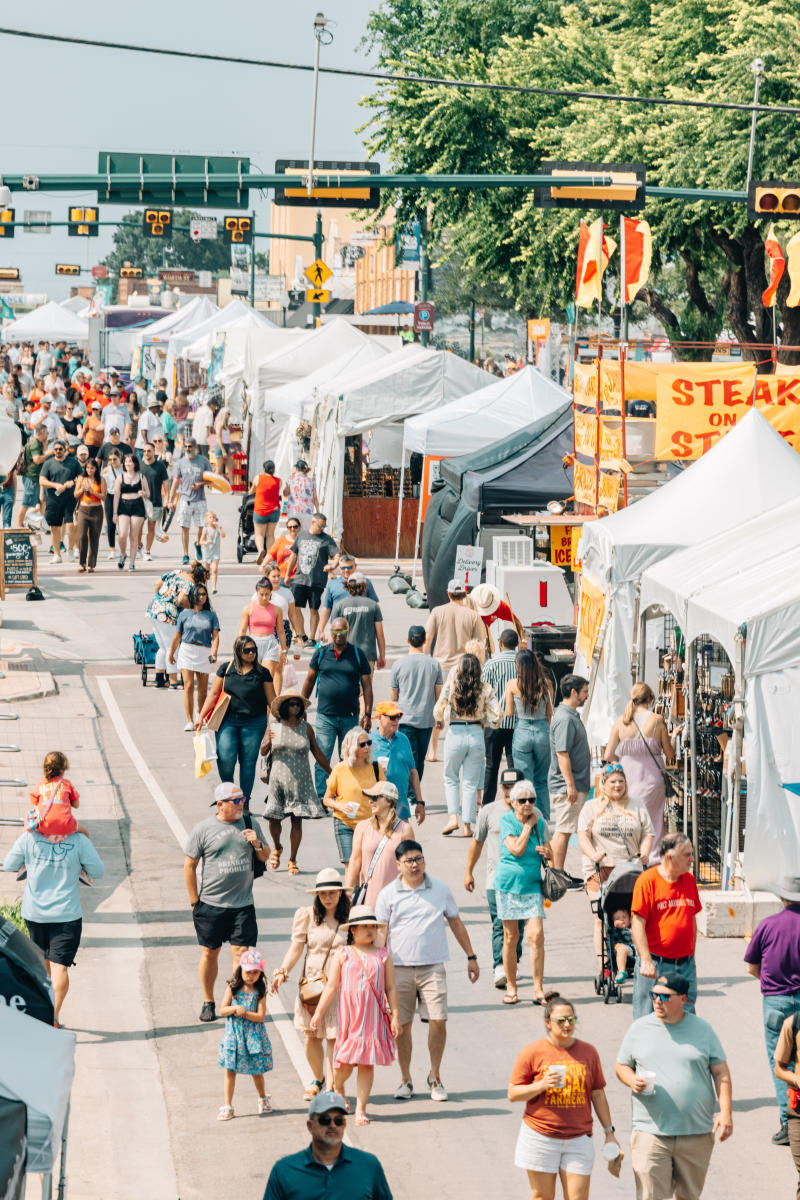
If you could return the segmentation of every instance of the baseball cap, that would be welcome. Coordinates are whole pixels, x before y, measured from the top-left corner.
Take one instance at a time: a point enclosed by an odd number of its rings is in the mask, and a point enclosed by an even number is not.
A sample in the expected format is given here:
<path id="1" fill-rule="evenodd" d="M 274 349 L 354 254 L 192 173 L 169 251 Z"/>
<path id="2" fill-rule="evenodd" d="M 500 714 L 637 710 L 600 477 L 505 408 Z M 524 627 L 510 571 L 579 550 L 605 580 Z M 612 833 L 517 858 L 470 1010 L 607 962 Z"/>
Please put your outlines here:
<path id="1" fill-rule="evenodd" d="M 396 804 L 399 800 L 399 794 L 398 789 L 395 784 L 387 780 L 383 780 L 378 782 L 368 789 L 362 789 L 363 794 L 370 797 L 376 797 L 383 796 L 388 800 Z"/>
<path id="2" fill-rule="evenodd" d="M 451 594 L 465 593 L 466 589 L 465 584 L 454 578 L 449 581 L 447 588 L 447 592 Z"/>
<path id="3" fill-rule="evenodd" d="M 102 404 L 98 401 L 93 401 L 91 407 L 93 409 L 102 409 Z"/>
<path id="4" fill-rule="evenodd" d="M 425 640 L 426 635 L 425 628 L 420 625 L 412 625 L 408 631 L 408 639 L 409 643 L 415 646 L 423 645 Z"/>
<path id="5" fill-rule="evenodd" d="M 244 951 L 239 960 L 239 965 L 242 970 L 254 970 L 265 971 L 265 960 L 256 948 L 251 948 Z"/>
<path id="6" fill-rule="evenodd" d="M 661 983 L 679 995 L 688 995 L 690 986 L 689 981 L 684 975 L 678 972 L 667 972 L 658 975 L 656 983 Z"/>
<path id="7" fill-rule="evenodd" d="M 515 768 L 505 768 L 500 775 L 500 785 L 507 787 L 511 787 L 524 779 L 523 773 L 519 770 Z"/>
<path id="8" fill-rule="evenodd" d="M 393 701 L 383 701 L 378 703 L 375 709 L 375 715 L 378 717 L 382 715 L 393 716 L 403 716 L 403 710 Z"/>
<path id="9" fill-rule="evenodd" d="M 346 1114 L 347 1112 L 347 1102 L 345 1097 L 334 1091 L 321 1091 L 312 1100 L 309 1106 L 308 1113 L 309 1117 L 336 1109 L 341 1111 Z"/>
<path id="10" fill-rule="evenodd" d="M 241 798 L 243 795 L 242 789 L 236 784 L 232 782 L 223 782 L 215 787 L 214 798 L 212 806 L 224 801 Z"/>

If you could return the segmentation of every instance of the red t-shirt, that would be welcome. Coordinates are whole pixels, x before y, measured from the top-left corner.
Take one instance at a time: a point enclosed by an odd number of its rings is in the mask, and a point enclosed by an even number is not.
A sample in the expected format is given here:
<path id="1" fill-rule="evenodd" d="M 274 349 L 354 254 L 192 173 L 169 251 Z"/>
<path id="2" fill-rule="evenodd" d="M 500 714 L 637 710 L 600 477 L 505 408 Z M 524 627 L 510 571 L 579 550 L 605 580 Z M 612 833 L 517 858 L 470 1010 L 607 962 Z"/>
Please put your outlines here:
<path id="1" fill-rule="evenodd" d="M 523 1120 L 535 1131 L 546 1136 L 561 1139 L 568 1139 L 592 1134 L 591 1092 L 605 1088 L 606 1082 L 598 1053 L 592 1045 L 577 1039 L 566 1049 L 556 1047 L 545 1037 L 523 1048 L 515 1061 L 510 1080 L 511 1085 L 527 1086 L 545 1074 L 550 1067 L 556 1065 L 566 1065 L 565 1085 L 563 1089 L 550 1089 L 527 1101 Z"/>
<path id="2" fill-rule="evenodd" d="M 702 907 L 695 879 L 691 872 L 684 872 L 675 883 L 667 881 L 656 866 L 643 872 L 636 881 L 632 899 L 631 912 L 644 918 L 647 941 L 651 954 L 671 958 L 687 957 L 694 954 L 696 935 L 695 919 Z"/>
<path id="3" fill-rule="evenodd" d="M 280 507 L 280 480 L 274 476 L 261 473 L 256 478 L 254 513 L 259 516 L 267 516 Z"/>
<path id="4" fill-rule="evenodd" d="M 51 780 L 41 780 L 34 791 L 30 793 L 34 806 L 38 809 L 40 816 L 36 832 L 51 841 L 57 843 L 76 831 L 78 823 L 71 809 L 79 800 L 79 794 L 70 781 L 63 777 Z"/>

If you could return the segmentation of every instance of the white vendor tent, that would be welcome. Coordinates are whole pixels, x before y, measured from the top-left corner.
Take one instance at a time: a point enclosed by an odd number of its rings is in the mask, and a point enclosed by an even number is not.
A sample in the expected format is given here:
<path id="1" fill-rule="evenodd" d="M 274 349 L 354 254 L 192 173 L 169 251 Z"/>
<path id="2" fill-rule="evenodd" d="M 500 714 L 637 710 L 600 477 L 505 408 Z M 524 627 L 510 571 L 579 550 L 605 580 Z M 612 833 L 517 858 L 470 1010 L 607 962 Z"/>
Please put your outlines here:
<path id="1" fill-rule="evenodd" d="M 259 364 L 280 349 L 307 336 L 306 330 L 291 328 L 278 328 L 263 323 L 251 309 L 249 314 L 226 330 L 222 364 L 214 381 L 224 388 L 226 402 L 241 405 L 245 391 L 252 402 L 257 395 L 257 373 Z"/>
<path id="2" fill-rule="evenodd" d="M 800 499 L 794 499 L 700 544 L 667 556 L 644 573 L 641 586 L 642 613 L 657 606 L 672 613 L 684 634 L 687 650 L 696 639 L 710 636 L 721 642 L 734 666 L 737 694 L 744 697 L 744 751 L 747 767 L 747 803 L 744 854 L 744 867 L 749 888 L 771 890 L 782 874 L 800 875 L 800 741 L 796 734 L 796 715 L 800 706 Z"/>
<path id="3" fill-rule="evenodd" d="M 171 338 L 178 333 L 197 327 L 220 310 L 208 297 L 198 296 L 183 306 L 168 313 L 160 320 L 145 326 L 136 334 L 131 366 L 131 376 L 143 375 L 151 380 L 161 375 L 166 376 L 166 358 Z"/>
<path id="4" fill-rule="evenodd" d="M 64 1030 L 57 1030 L 0 1002 L 0 1095 L 24 1102 L 27 1107 L 27 1172 L 50 1173 L 57 1164 L 68 1108 L 74 1072 L 75 1034 Z"/>
<path id="5" fill-rule="evenodd" d="M 50 301 L 9 324 L 3 329 L 3 341 L 14 342 L 30 341 L 35 343 L 40 340 L 59 341 L 63 340 L 71 344 L 88 342 L 88 321 L 76 315 L 54 301 Z"/>
<path id="6" fill-rule="evenodd" d="M 605 744 L 611 728 L 627 702 L 631 684 L 631 659 L 636 585 L 647 568 L 677 550 L 694 545 L 725 530 L 734 529 L 800 495 L 800 457 L 757 410 L 752 410 L 708 451 L 681 474 L 635 504 L 615 514 L 584 525 L 579 549 L 586 578 L 605 593 L 606 612 L 598 643 L 601 647 L 588 716 L 583 712 L 592 745 Z M 591 668 L 578 654 L 575 671 L 587 675 Z"/>
<path id="7" fill-rule="evenodd" d="M 315 475 L 320 506 L 328 517 L 329 529 L 334 537 L 341 537 L 345 441 L 346 436 L 394 425 L 397 433 L 395 456 L 398 466 L 402 460 L 401 423 L 409 416 L 432 410 L 493 382 L 493 377 L 453 353 L 408 346 L 341 380 L 318 402 L 315 420 Z"/>
<path id="8" fill-rule="evenodd" d="M 60 302 L 60 307 L 67 311 L 79 316 L 87 316 L 90 308 L 90 303 L 85 297 L 79 296 L 74 296 Z"/>
<path id="9" fill-rule="evenodd" d="M 274 324 L 239 298 L 235 296 L 226 306 L 217 310 L 198 323 L 173 333 L 170 338 L 166 366 L 166 376 L 170 385 L 173 379 L 175 363 L 180 356 L 207 366 L 217 333 L 227 330 L 246 318 L 252 318 L 255 325 L 275 329 Z"/>

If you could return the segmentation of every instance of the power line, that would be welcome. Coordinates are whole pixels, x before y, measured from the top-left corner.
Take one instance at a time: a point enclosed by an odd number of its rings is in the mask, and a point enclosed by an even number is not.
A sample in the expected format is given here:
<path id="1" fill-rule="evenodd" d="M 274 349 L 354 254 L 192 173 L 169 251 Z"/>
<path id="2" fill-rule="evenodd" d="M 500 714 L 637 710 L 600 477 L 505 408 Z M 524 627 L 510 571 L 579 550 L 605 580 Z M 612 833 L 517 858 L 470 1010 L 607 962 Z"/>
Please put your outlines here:
<path id="1" fill-rule="evenodd" d="M 774 115 L 800 115 L 799 106 L 760 104 L 644 96 L 571 89 L 560 89 L 456 79 L 320 66 L 320 73 L 343 77 L 362 78 L 432 86 L 536 95 L 567 99 L 590 99 L 638 105 L 712 109 Z M 313 72 L 313 64 L 301 64 L 139 45 L 4 28 L 0 28 L 0 35 L 43 41 L 216 63 L 294 71 Z"/>

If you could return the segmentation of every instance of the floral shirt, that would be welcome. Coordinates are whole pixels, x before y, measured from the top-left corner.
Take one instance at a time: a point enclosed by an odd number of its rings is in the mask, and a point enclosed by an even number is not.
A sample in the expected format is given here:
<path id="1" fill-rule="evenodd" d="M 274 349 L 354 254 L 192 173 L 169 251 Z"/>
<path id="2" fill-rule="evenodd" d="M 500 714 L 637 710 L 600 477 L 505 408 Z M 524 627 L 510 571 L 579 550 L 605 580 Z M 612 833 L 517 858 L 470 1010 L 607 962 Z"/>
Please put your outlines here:
<path id="1" fill-rule="evenodd" d="M 290 493 L 287 501 L 286 510 L 288 516 L 298 516 L 314 512 L 313 494 L 314 490 L 314 482 L 309 476 L 299 471 L 295 471 L 290 476 L 287 483 Z"/>
<path id="2" fill-rule="evenodd" d="M 174 625 L 177 623 L 179 608 L 178 601 L 183 594 L 187 594 L 192 585 L 190 581 L 185 579 L 179 571 L 168 571 L 162 575 L 162 584 L 147 609 L 147 615 L 153 619 Z"/>

